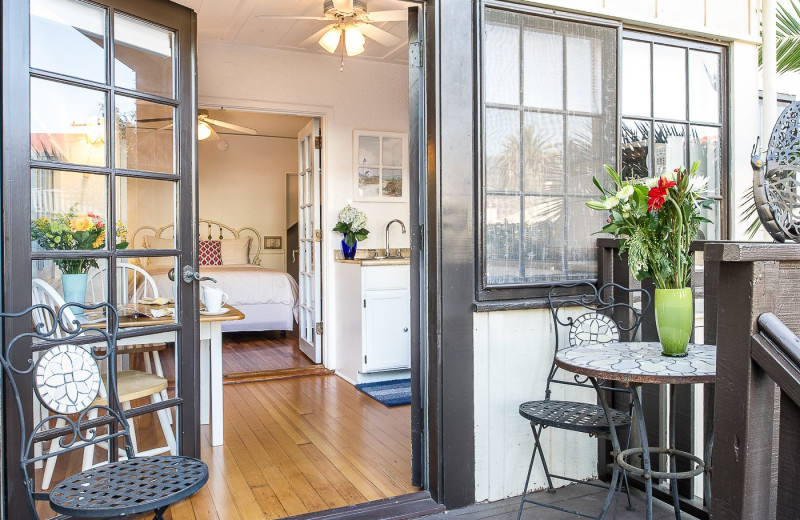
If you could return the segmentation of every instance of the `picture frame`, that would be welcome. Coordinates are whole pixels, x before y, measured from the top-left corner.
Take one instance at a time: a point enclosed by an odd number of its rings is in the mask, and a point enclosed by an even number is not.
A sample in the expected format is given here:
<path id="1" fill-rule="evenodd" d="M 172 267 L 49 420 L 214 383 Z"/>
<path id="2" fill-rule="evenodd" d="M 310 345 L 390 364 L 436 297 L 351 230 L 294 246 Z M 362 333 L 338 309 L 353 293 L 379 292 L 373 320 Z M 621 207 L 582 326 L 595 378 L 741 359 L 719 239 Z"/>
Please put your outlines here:
<path id="1" fill-rule="evenodd" d="M 406 133 L 365 130 L 353 130 L 353 166 L 354 200 L 365 202 L 409 202 L 409 193 L 408 138 Z"/>

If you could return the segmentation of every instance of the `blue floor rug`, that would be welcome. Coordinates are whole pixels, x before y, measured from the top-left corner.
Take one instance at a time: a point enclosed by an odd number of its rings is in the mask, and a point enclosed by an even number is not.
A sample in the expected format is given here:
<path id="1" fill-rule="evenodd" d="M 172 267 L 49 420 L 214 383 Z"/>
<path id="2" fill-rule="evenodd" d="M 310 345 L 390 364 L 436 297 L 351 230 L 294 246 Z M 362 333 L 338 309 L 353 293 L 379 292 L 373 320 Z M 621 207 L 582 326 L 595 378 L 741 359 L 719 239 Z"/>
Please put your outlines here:
<path id="1" fill-rule="evenodd" d="M 356 388 L 386 406 L 391 407 L 403 405 L 407 405 L 411 403 L 411 379 L 400 379 L 369 383 L 356 384 Z"/>

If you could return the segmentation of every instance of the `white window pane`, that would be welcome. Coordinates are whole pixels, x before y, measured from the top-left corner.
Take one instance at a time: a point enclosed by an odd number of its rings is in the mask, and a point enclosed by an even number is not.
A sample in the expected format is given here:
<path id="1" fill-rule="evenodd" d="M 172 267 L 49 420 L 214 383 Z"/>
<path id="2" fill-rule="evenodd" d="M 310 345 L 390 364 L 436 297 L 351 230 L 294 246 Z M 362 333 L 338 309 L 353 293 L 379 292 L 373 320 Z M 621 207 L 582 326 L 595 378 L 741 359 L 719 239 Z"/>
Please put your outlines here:
<path id="1" fill-rule="evenodd" d="M 359 136 L 358 151 L 358 165 L 380 165 L 380 137 L 370 136 Z"/>
<path id="2" fill-rule="evenodd" d="M 719 123 L 720 85 L 720 63 L 718 54 L 691 50 L 689 54 L 689 73 L 690 85 L 689 89 L 690 117 L 691 121 Z"/>
<path id="3" fill-rule="evenodd" d="M 651 123 L 648 121 L 643 121 L 628 119 L 623 119 L 621 123 L 621 155 L 622 163 L 621 174 L 623 178 L 642 178 L 650 176 L 650 135 L 652 134 Z"/>
<path id="4" fill-rule="evenodd" d="M 486 259 L 487 283 L 492 284 L 498 284 L 513 283 L 521 281 L 519 263 L 521 234 L 520 216 L 521 218 L 520 198 L 515 196 L 501 196 L 491 195 L 486 197 L 485 219 L 487 243 L 485 247 Z"/>
<path id="5" fill-rule="evenodd" d="M 685 126 L 683 125 L 664 123 L 656 123 L 653 132 L 654 164 L 654 170 L 656 175 L 660 175 L 664 173 L 686 165 L 685 155 L 686 145 Z"/>
<path id="6" fill-rule="evenodd" d="M 494 191 L 514 191 L 519 189 L 520 153 L 520 113 L 516 110 L 486 108 L 485 116 L 485 133 L 486 189 Z"/>
<path id="7" fill-rule="evenodd" d="M 567 37 L 567 109 L 571 111 L 577 111 L 593 113 L 598 113 L 602 110 L 601 91 L 603 87 L 603 79 L 602 42 L 594 38 Z"/>
<path id="8" fill-rule="evenodd" d="M 523 34 L 524 56 L 525 61 L 524 74 L 524 102 L 526 106 L 540 108 L 563 109 L 563 35 L 525 29 Z"/>
<path id="9" fill-rule="evenodd" d="M 628 115 L 649 117 L 651 113 L 651 100 L 652 94 L 651 90 L 650 43 L 628 40 L 623 41 L 621 79 L 622 87 L 621 98 L 623 114 Z"/>
<path id="10" fill-rule="evenodd" d="M 403 163 L 402 139 L 398 138 L 394 138 L 384 137 L 382 140 L 382 165 L 387 166 L 401 166 Z"/>
<path id="11" fill-rule="evenodd" d="M 485 99 L 487 103 L 494 103 L 519 105 L 519 83 L 520 79 L 519 68 L 519 27 L 512 24 L 509 20 L 515 18 L 513 14 L 496 11 L 487 11 L 493 14 L 487 17 L 484 44 L 484 55 Z"/>
<path id="12" fill-rule="evenodd" d="M 685 120 L 687 116 L 686 111 L 686 49 L 655 44 L 653 50 L 653 82 L 654 116 L 658 118 Z"/>
<path id="13" fill-rule="evenodd" d="M 564 177 L 564 133 L 563 118 L 562 114 L 528 113 L 525 117 L 525 122 L 523 139 L 524 159 L 523 165 L 524 177 L 524 188 L 525 192 L 546 193 L 558 193 L 563 189 Z"/>
<path id="14" fill-rule="evenodd" d="M 174 35 L 171 31 L 125 15 L 115 14 L 114 19 L 115 61 L 115 82 L 117 86 L 148 93 L 170 97 L 173 97 L 173 71 Z"/>

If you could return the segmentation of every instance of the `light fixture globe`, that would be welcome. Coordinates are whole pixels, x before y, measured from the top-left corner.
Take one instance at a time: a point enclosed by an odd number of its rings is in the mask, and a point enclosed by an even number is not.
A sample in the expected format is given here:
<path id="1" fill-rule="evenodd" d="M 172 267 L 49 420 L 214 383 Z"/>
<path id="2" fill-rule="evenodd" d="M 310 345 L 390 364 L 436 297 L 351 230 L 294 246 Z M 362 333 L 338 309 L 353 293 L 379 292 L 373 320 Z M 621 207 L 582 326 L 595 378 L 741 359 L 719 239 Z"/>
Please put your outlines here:
<path id="1" fill-rule="evenodd" d="M 355 24 L 351 24 L 346 27 L 344 33 L 345 47 L 348 56 L 354 56 L 364 52 L 365 38 L 359 28 Z"/>
<path id="2" fill-rule="evenodd" d="M 204 140 L 209 138 L 212 134 L 212 129 L 209 124 L 203 121 L 198 122 L 197 136 L 198 140 Z"/>
<path id="3" fill-rule="evenodd" d="M 322 46 L 327 52 L 331 53 L 335 53 L 341 39 L 342 31 L 340 27 L 336 26 L 331 26 L 331 28 L 323 35 L 319 41 L 320 46 Z"/>

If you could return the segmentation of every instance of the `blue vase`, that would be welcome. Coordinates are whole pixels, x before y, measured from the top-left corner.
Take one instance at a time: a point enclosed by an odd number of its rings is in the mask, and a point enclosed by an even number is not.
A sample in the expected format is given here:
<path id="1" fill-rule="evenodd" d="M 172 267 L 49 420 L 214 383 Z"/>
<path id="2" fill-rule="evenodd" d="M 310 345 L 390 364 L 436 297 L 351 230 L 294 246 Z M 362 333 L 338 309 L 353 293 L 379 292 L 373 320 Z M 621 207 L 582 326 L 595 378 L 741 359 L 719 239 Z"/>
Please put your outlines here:
<path id="1" fill-rule="evenodd" d="M 62 274 L 61 283 L 65 302 L 70 303 L 77 303 L 84 304 L 86 300 L 86 295 L 88 276 L 87 272 L 78 274 Z M 83 314 L 84 309 L 74 306 L 70 306 L 70 310 L 76 315 Z"/>
<path id="2" fill-rule="evenodd" d="M 342 251 L 344 259 L 354 259 L 357 249 L 357 241 L 355 241 L 354 245 L 351 247 L 347 245 L 343 238 L 341 242 Z"/>

